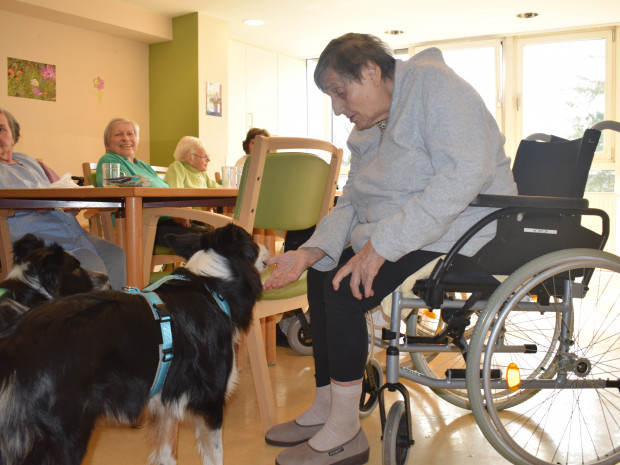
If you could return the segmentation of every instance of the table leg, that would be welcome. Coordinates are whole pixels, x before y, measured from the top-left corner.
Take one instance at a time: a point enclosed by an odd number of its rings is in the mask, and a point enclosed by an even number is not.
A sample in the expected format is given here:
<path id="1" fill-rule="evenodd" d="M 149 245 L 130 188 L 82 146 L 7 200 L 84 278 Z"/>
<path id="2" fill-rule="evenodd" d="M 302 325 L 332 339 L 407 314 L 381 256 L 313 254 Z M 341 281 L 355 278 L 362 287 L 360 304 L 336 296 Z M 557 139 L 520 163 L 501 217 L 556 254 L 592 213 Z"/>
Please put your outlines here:
<path id="1" fill-rule="evenodd" d="M 140 288 L 144 287 L 142 272 L 143 251 L 142 236 L 142 199 L 138 197 L 127 197 L 125 203 L 125 226 L 126 232 L 125 236 L 127 261 L 127 285 Z"/>

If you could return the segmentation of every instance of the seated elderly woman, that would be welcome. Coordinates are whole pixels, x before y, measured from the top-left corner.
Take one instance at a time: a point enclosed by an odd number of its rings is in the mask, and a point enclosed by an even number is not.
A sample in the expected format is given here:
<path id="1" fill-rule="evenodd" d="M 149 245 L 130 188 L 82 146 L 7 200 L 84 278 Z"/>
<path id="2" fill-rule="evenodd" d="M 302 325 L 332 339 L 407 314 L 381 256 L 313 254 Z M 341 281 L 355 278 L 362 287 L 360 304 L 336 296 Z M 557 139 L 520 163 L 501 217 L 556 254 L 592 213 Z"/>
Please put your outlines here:
<path id="1" fill-rule="evenodd" d="M 110 278 L 110 283 L 114 289 L 121 289 L 126 283 L 126 259 L 124 250 L 109 241 L 104 240 L 84 231 L 72 213 L 56 210 L 48 211 L 18 211 L 8 221 L 12 242 L 29 233 L 33 233 L 48 243 L 56 242 L 75 255 L 80 261 L 83 267 L 95 271 L 106 273 Z M 13 147 L 20 139 L 20 125 L 11 113 L 0 108 L 0 188 L 7 189 L 32 188 L 45 188 L 50 186 L 50 182 L 40 164 L 29 155 L 13 152 Z"/>
<path id="2" fill-rule="evenodd" d="M 181 188 L 217 188 L 222 187 L 216 182 L 208 177 L 206 170 L 210 159 L 202 140 L 198 138 L 190 136 L 184 136 L 178 143 L 173 156 L 175 160 L 169 167 L 164 180 L 170 187 Z M 205 224 L 180 218 L 173 218 L 172 222 L 187 228 L 202 228 Z"/>
<path id="3" fill-rule="evenodd" d="M 121 118 L 115 118 L 109 122 L 104 131 L 104 144 L 106 152 L 98 161 L 96 173 L 96 181 L 98 186 L 103 186 L 102 168 L 102 164 L 107 163 L 119 163 L 122 176 L 135 175 L 139 175 L 147 178 L 151 180 L 151 187 L 170 187 L 157 174 L 153 168 L 147 163 L 140 160 L 135 156 L 138 149 L 139 139 L 139 126 L 133 121 Z"/>
<path id="4" fill-rule="evenodd" d="M 266 137 L 270 137 L 270 133 L 266 129 L 256 128 L 250 128 L 247 133 L 246 138 L 242 143 L 242 145 L 245 155 L 238 159 L 236 163 L 236 168 L 243 169 L 246 160 L 248 156 L 252 153 L 256 137 L 260 135 Z"/>
<path id="5" fill-rule="evenodd" d="M 103 163 L 119 163 L 121 175 L 139 175 L 152 180 L 150 187 L 170 187 L 170 185 L 159 177 L 153 168 L 147 163 L 138 159 L 135 155 L 138 149 L 139 139 L 139 126 L 131 120 L 120 118 L 110 120 L 104 131 L 104 144 L 106 152 L 97 163 L 96 181 L 99 186 L 103 185 L 102 170 Z M 182 218 L 161 217 L 158 223 L 155 244 L 161 246 L 170 247 L 165 237 L 169 234 L 182 234 L 190 232 L 201 232 L 205 229 Z"/>
<path id="6" fill-rule="evenodd" d="M 356 465 L 368 462 L 371 448 L 359 421 L 359 402 L 368 349 L 368 336 L 365 313 L 375 307 L 413 272 L 449 250 L 461 235 L 490 210 L 468 206 L 481 193 L 514 195 L 517 191 L 503 146 L 505 141 L 495 121 L 474 89 L 445 64 L 441 52 L 435 48 L 424 50 L 406 61 L 396 60 L 387 45 L 372 35 L 351 33 L 332 40 L 320 55 L 314 74 L 316 86 L 330 97 L 334 114 L 346 116 L 354 125 L 347 142 L 351 152 L 351 167 L 343 192 L 334 209 L 325 216 L 310 239 L 297 250 L 274 256 L 266 263 L 275 266 L 263 289 L 276 289 L 296 280 L 307 269 L 308 299 L 311 318 L 316 389 L 309 408 L 294 419 L 270 428 L 265 437 L 267 443 L 287 447 L 277 458 L 277 465 Z M 471 256 L 494 236 L 494 228 L 489 228 L 475 237 L 462 252 Z"/>
<path id="7" fill-rule="evenodd" d="M 205 146 L 202 140 L 198 138 L 190 136 L 184 136 L 178 143 L 173 156 L 175 160 L 169 167 L 164 180 L 170 187 L 181 188 L 216 188 L 221 186 L 214 181 L 210 179 L 206 171 L 210 159 Z"/>

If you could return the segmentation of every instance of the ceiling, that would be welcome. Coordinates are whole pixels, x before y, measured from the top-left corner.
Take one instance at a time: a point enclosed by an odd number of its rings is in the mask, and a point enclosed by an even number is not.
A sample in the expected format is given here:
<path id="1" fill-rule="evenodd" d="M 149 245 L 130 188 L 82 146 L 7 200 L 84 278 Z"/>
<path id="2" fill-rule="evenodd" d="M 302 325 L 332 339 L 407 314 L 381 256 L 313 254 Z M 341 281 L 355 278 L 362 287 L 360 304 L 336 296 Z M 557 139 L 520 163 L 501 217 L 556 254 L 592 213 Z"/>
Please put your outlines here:
<path id="1" fill-rule="evenodd" d="M 375 34 L 395 49 L 414 44 L 458 38 L 511 35 L 540 31 L 550 31 L 620 23 L 620 0 L 596 0 L 573 2 L 562 0 L 378 0 L 155 0 L 120 0 L 124 3 L 170 17 L 174 17 L 193 12 L 199 12 L 228 22 L 230 38 L 299 57 L 316 57 L 331 39 L 347 32 L 363 32 Z M 260 18 L 266 23 L 259 27 L 245 26 L 242 20 Z M 538 12 L 538 16 L 531 19 L 519 19 L 516 15 L 524 12 Z M 396 36 L 385 35 L 386 30 L 403 30 L 403 34 Z"/>

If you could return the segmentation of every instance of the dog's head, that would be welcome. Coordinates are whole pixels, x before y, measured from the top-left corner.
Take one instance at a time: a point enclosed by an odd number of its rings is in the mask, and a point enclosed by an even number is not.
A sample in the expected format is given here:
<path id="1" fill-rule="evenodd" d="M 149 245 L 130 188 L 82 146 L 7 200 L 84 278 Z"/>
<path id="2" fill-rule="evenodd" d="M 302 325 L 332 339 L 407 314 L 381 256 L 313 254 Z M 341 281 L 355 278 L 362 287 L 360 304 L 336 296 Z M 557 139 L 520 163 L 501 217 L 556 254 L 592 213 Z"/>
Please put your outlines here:
<path id="1" fill-rule="evenodd" d="M 109 288 L 109 279 L 107 275 L 82 268 L 78 259 L 58 244 L 45 245 L 44 241 L 31 234 L 27 234 L 13 243 L 14 266 L 8 276 L 6 281 L 16 281 L 24 284 L 43 295 L 48 299 L 54 299 L 92 290 Z M 30 304 L 26 302 L 19 302 L 26 305 Z"/>
<path id="2" fill-rule="evenodd" d="M 259 273 L 265 269 L 265 261 L 268 256 L 267 249 L 254 243 L 251 236 L 242 228 L 233 224 L 229 225 L 200 234 L 166 235 L 166 238 L 175 252 L 187 260 L 185 268 L 189 273 L 204 278 L 206 286 L 223 297 L 229 304 L 233 321 L 235 326 L 242 329 L 247 329 L 251 321 L 252 310 L 256 301 L 262 292 L 262 285 Z"/>
<path id="3" fill-rule="evenodd" d="M 166 238 L 175 252 L 188 260 L 184 268 L 197 275 L 217 278 L 228 281 L 238 278 L 240 271 L 247 269 L 248 264 L 252 264 L 257 274 L 265 270 L 268 253 L 265 247 L 254 242 L 251 235 L 242 228 L 232 224 L 200 234 L 167 235 Z"/>

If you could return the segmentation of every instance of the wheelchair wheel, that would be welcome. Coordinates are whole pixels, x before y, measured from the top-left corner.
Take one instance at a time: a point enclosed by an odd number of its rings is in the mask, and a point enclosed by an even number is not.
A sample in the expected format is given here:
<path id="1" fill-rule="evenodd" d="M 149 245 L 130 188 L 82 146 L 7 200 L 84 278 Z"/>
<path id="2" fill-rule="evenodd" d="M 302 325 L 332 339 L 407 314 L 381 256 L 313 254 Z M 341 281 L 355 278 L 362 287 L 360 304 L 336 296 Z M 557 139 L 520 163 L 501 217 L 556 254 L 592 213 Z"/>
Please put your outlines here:
<path id="1" fill-rule="evenodd" d="M 359 407 L 359 417 L 364 418 L 370 415 L 376 407 L 378 403 L 378 393 L 379 389 L 383 384 L 383 373 L 382 368 L 378 360 L 371 358 L 367 365 L 362 384 L 362 392 Z"/>
<path id="2" fill-rule="evenodd" d="M 602 251 L 587 249 L 569 249 L 548 254 L 526 264 L 510 276 L 493 294 L 482 312 L 471 339 L 466 380 L 472 411 L 484 435 L 497 451 L 513 463 L 521 465 L 547 465 L 566 464 L 610 465 L 620 462 L 620 285 L 620 258 Z M 514 387 L 514 392 L 507 389 L 506 376 L 510 364 L 519 369 L 521 382 Z M 491 379 L 492 369 L 500 369 L 504 376 L 499 381 Z M 496 398 L 511 408 L 499 411 L 496 404 Z"/>
<path id="3" fill-rule="evenodd" d="M 441 379 L 445 378 L 446 369 L 465 369 L 466 364 L 460 352 L 441 353 L 423 352 L 411 352 L 410 357 L 415 368 L 420 373 L 433 378 Z M 407 334 L 410 335 L 432 336 L 440 332 L 444 328 L 444 323 L 440 316 L 436 318 L 430 318 L 422 313 L 422 310 L 417 310 L 413 309 L 407 320 Z M 445 401 L 460 408 L 469 409 L 469 401 L 466 389 L 444 389 L 432 388 L 432 391 Z M 471 323 L 465 332 L 465 336 L 468 341 L 472 333 L 474 325 L 477 320 L 477 313 L 471 316 Z"/>
<path id="4" fill-rule="evenodd" d="M 382 456 L 382 465 L 406 465 L 410 449 L 409 439 L 407 433 L 407 417 L 408 413 L 405 408 L 405 403 L 402 401 L 397 401 L 391 407 L 388 414 L 383 435 Z"/>
<path id="5" fill-rule="evenodd" d="M 300 355 L 306 356 L 308 355 L 312 355 L 312 340 L 311 335 L 307 335 L 298 317 L 294 317 L 291 321 L 287 329 L 287 340 L 291 348 Z M 309 320 L 309 314 L 305 317 Z"/>

